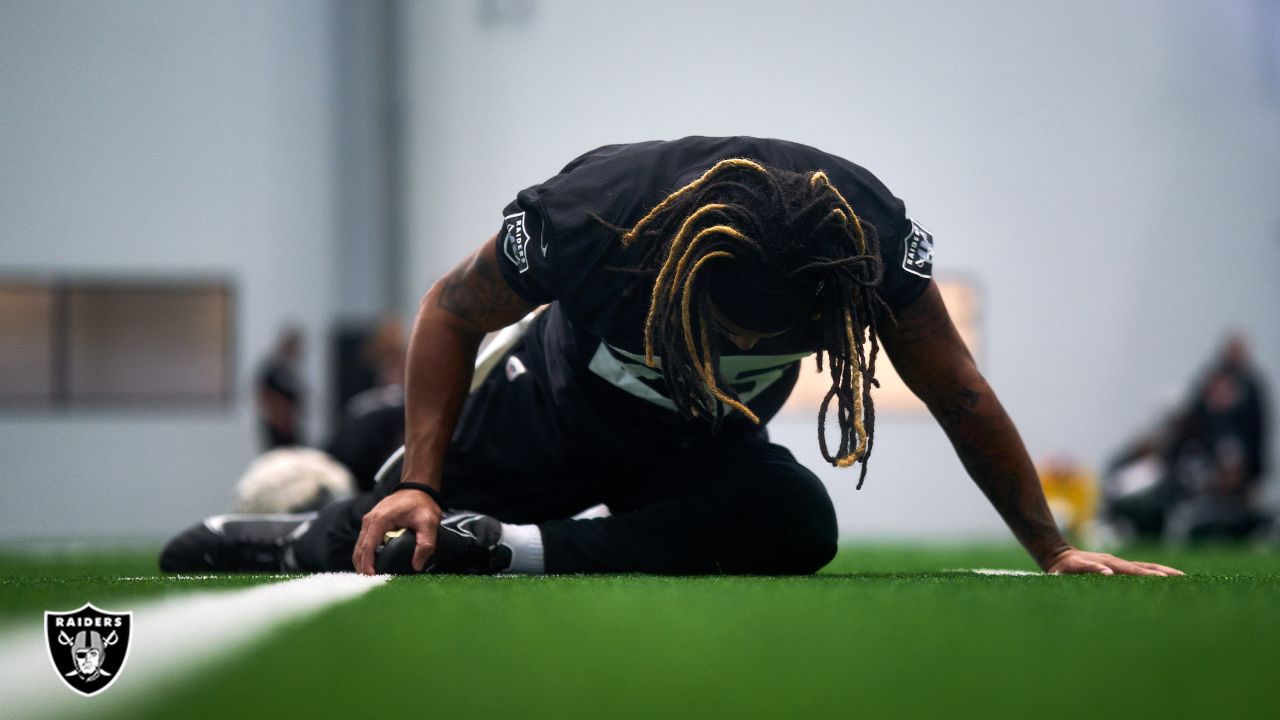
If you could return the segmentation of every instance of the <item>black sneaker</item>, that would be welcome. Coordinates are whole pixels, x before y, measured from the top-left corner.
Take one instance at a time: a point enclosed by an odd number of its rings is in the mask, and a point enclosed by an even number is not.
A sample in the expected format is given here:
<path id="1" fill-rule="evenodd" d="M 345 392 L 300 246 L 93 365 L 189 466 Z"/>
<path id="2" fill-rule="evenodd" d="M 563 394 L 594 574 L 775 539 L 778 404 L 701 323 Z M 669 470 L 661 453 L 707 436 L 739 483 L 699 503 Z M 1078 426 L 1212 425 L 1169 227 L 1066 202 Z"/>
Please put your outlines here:
<path id="1" fill-rule="evenodd" d="M 234 514 L 213 516 L 189 528 L 169 541 L 162 550 L 159 561 L 162 572 L 212 571 L 217 572 L 295 572 L 288 543 L 304 534 L 317 513 L 295 514 Z"/>
<path id="2" fill-rule="evenodd" d="M 446 515 L 439 524 L 435 553 L 428 559 L 422 573 L 491 574 L 502 572 L 510 568 L 512 561 L 511 548 L 501 543 L 502 527 L 498 520 L 478 513 L 459 512 Z M 375 552 L 375 569 L 378 574 L 415 574 L 411 563 L 416 539 L 415 532 L 408 530 L 397 530 L 387 534 L 382 545 Z"/>

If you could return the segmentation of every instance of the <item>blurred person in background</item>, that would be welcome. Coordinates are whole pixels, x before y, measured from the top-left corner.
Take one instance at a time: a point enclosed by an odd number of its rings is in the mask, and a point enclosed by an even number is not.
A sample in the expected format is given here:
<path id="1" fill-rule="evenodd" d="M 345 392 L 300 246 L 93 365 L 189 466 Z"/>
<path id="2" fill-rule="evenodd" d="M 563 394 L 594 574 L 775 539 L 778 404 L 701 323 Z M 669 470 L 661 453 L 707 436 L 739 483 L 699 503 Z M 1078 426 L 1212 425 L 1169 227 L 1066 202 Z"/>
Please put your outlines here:
<path id="1" fill-rule="evenodd" d="M 298 367 L 302 356 L 303 342 L 301 330 L 292 326 L 281 333 L 273 350 L 261 367 L 255 379 L 256 401 L 263 450 L 304 444 L 302 428 L 302 411 L 305 395 Z"/>
<path id="2" fill-rule="evenodd" d="M 324 450 L 350 470 L 360 491 L 372 489 L 375 474 L 393 453 L 404 444 L 405 426 L 405 368 L 407 345 L 403 325 L 399 317 L 384 317 L 365 343 L 361 355 L 375 384 L 350 398 L 344 405 L 337 430 L 326 445 Z"/>
<path id="3" fill-rule="evenodd" d="M 335 431 L 322 448 L 305 448 L 297 431 L 301 393 L 297 386 L 295 367 L 299 355 L 300 337 L 296 330 L 287 331 L 260 379 L 260 406 L 263 410 L 264 437 L 276 443 L 254 459 L 234 487 L 233 511 L 237 513 L 296 513 L 316 510 L 350 496 L 354 491 L 372 489 L 377 471 L 404 442 L 405 413 L 404 388 L 405 344 L 403 328 L 397 318 L 384 318 L 366 340 L 361 355 L 374 386 L 350 398 L 344 405 Z"/>
<path id="4" fill-rule="evenodd" d="M 933 236 L 906 215 L 905 206 L 866 169 L 814 148 L 777 140 L 691 137 L 680 140 L 605 146 L 575 159 L 556 177 L 521 192 L 505 210 L 501 230 L 431 288 L 421 303 L 409 344 L 406 445 L 373 490 L 305 517 L 199 523 L 173 539 L 160 556 L 164 570 L 597 573 L 602 572 L 792 574 L 815 573 L 835 556 L 837 536 L 834 508 L 823 484 L 784 447 L 770 442 L 765 425 L 787 399 L 805 357 L 812 355 L 832 383 L 816 419 L 817 443 L 826 462 L 865 473 L 873 444 L 875 367 L 881 341 L 909 388 L 926 402 L 971 476 L 1036 562 L 1048 573 L 1179 575 L 1173 568 L 1075 549 L 1059 533 L 1019 434 L 960 338 L 932 279 Z M 524 331 L 513 337 L 487 375 L 472 377 L 482 337 L 524 318 Z M 576 519 L 574 513 L 602 502 L 610 515 Z"/>
<path id="5" fill-rule="evenodd" d="M 404 325 L 399 316 L 387 315 L 379 320 L 362 349 L 361 356 L 372 379 L 370 388 L 385 387 L 402 387 L 405 379 L 405 367 L 407 346 Z"/>
<path id="6" fill-rule="evenodd" d="M 1234 332 L 1224 342 L 1217 356 L 1194 388 L 1186 422 L 1190 435 L 1204 459 L 1204 471 L 1191 499 L 1179 512 L 1177 531 L 1191 540 L 1246 538 L 1268 526 L 1272 513 L 1264 506 L 1262 492 L 1265 475 L 1268 411 L 1265 385 L 1249 357 L 1247 341 L 1243 335 Z"/>
<path id="7" fill-rule="evenodd" d="M 1154 427 L 1121 450 L 1110 463 L 1106 474 L 1107 517 L 1123 539 L 1244 539 L 1268 527 L 1272 514 L 1263 502 L 1268 424 L 1267 392 L 1259 373 L 1250 361 L 1245 337 L 1235 332 L 1227 337 L 1214 359 L 1193 385 L 1189 398 Z"/>
<path id="8" fill-rule="evenodd" d="M 1187 499 L 1192 482 L 1189 476 L 1199 460 L 1189 429 L 1188 416 L 1182 406 L 1165 414 L 1155 426 L 1126 445 L 1110 460 L 1104 472 L 1103 493 L 1105 509 L 1102 518 L 1111 532 L 1119 541 L 1140 540 L 1157 540 L 1164 537 L 1168 518 L 1173 509 Z"/>

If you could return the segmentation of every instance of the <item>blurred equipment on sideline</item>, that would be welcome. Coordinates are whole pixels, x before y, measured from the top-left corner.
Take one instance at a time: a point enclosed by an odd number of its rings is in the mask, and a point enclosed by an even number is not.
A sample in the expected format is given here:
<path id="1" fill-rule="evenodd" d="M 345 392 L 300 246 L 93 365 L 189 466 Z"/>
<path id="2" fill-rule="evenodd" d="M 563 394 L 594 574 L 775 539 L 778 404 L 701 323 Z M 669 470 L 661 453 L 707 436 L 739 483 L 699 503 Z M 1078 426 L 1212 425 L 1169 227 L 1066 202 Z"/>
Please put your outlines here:
<path id="1" fill-rule="evenodd" d="M 1075 542 L 1082 542 L 1089 532 L 1097 515 L 1098 503 L 1097 481 L 1093 474 L 1079 462 L 1064 456 L 1054 456 L 1041 463 L 1038 472 L 1047 503 L 1058 525 Z"/>

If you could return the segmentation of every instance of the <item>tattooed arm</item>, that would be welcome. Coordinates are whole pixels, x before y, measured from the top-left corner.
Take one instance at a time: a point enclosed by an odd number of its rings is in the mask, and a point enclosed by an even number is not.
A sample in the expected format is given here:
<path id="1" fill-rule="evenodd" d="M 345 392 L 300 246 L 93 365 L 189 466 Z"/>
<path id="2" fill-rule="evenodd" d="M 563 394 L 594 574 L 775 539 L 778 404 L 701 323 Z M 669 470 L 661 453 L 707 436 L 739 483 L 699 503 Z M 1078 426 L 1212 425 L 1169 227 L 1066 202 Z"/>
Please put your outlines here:
<path id="1" fill-rule="evenodd" d="M 401 480 L 439 488 L 444 457 L 469 389 L 478 347 L 485 334 L 516 322 L 535 307 L 515 294 L 499 271 L 495 242 L 492 238 L 475 253 L 435 284 L 422 300 L 409 341 L 406 386 L 406 451 Z M 352 559 L 356 571 L 372 575 L 374 551 L 386 531 L 403 527 L 415 531 L 417 545 L 412 565 L 419 570 L 433 552 L 440 508 L 426 493 L 405 491 L 389 495 L 365 515 Z"/>
<path id="2" fill-rule="evenodd" d="M 922 399 L 947 435 L 966 470 L 1029 553 L 1045 572 L 1084 572 L 1164 575 L 1180 574 L 1177 570 L 1149 563 L 1132 563 L 1109 555 L 1075 550 L 1060 534 L 1046 504 L 1034 466 L 1011 419 L 980 372 L 949 317 L 936 284 L 932 282 L 921 297 L 896 314 L 896 324 L 889 320 L 879 323 L 880 336 L 889 357 L 909 388 Z"/>

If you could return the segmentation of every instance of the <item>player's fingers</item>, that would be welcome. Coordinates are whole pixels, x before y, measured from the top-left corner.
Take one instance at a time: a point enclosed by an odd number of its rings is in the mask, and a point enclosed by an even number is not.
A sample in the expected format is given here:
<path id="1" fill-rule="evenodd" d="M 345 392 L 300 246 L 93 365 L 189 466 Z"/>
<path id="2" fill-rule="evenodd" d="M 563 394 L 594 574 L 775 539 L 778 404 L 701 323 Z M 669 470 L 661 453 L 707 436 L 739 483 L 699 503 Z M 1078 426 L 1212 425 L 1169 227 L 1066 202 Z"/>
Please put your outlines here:
<path id="1" fill-rule="evenodd" d="M 1164 572 L 1158 570 L 1142 567 L 1131 563 L 1119 570 L 1123 574 L 1141 576 L 1165 576 Z"/>
<path id="2" fill-rule="evenodd" d="M 411 562 L 413 569 L 417 572 L 421 572 L 425 566 L 426 562 L 434 552 L 435 548 L 435 528 L 415 529 L 415 548 Z"/>
<path id="3" fill-rule="evenodd" d="M 1141 562 L 1135 561 L 1132 563 L 1142 569 L 1150 570 L 1158 575 L 1184 575 L 1183 571 L 1166 565 L 1161 565 L 1156 562 Z"/>
<path id="4" fill-rule="evenodd" d="M 357 542 L 353 552 L 352 561 L 355 572 L 362 574 L 368 574 L 365 561 L 366 551 L 366 545 L 363 535 Z"/>
<path id="5" fill-rule="evenodd" d="M 1141 564 L 1116 558 L 1110 563 L 1112 568 L 1121 574 L 1143 576 L 1157 576 L 1165 574 L 1155 569 L 1145 567 Z"/>
<path id="6" fill-rule="evenodd" d="M 1185 575 L 1185 573 L 1175 568 L 1155 563 L 1143 562 L 1135 562 L 1134 564 L 1153 570 L 1157 571 L 1164 575 L 1171 576 L 1180 576 Z"/>
<path id="7" fill-rule="evenodd" d="M 367 516 L 361 521 L 361 529 L 353 549 L 352 558 L 353 569 L 358 573 L 364 573 L 362 562 L 368 526 L 368 521 Z"/>
<path id="8" fill-rule="evenodd" d="M 1114 575 L 1114 569 L 1104 564 L 1098 563 L 1092 563 L 1089 572 L 1092 572 L 1104 575 Z"/>
<path id="9" fill-rule="evenodd" d="M 1111 575 L 1115 572 L 1107 565 L 1097 562 L 1084 560 L 1072 563 L 1060 569 L 1056 572 L 1063 574 L 1094 574 Z"/>
<path id="10" fill-rule="evenodd" d="M 375 550 L 384 534 L 390 528 L 390 524 L 382 516 L 369 513 L 363 518 L 361 534 L 358 541 L 354 563 L 356 571 L 362 574 L 369 575 L 375 574 L 374 560 Z"/>

